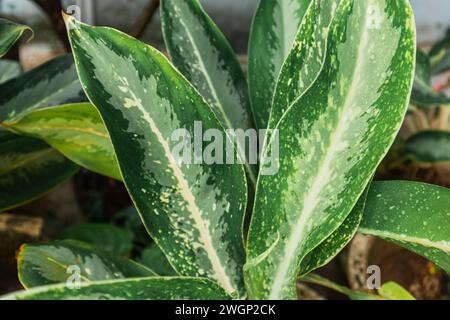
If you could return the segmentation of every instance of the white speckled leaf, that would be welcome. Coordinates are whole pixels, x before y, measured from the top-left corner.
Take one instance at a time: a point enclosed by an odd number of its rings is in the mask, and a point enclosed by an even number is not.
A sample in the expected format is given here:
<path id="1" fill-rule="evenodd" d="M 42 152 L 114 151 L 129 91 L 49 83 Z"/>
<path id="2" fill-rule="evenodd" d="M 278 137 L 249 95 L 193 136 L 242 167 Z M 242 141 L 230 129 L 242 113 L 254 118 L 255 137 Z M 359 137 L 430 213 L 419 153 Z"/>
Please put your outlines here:
<path id="1" fill-rule="evenodd" d="M 249 86 L 251 99 L 251 103 L 258 129 L 263 129 L 267 128 L 275 87 L 280 70 L 291 49 L 299 27 L 306 12 L 312 0 L 260 0 L 252 25 L 249 43 Z"/>
<path id="2" fill-rule="evenodd" d="M 166 46 L 175 66 L 199 91 L 207 101 L 225 129 L 241 129 L 246 130 L 254 128 L 254 121 L 250 106 L 247 81 L 234 51 L 222 33 L 203 9 L 198 0 L 162 0 L 161 5 L 161 14 L 162 28 Z M 257 177 L 256 165 L 252 165 L 245 161 L 245 168 L 250 182 L 255 186 Z M 245 144 L 238 140 L 237 145 L 243 160 L 248 153 Z"/>
<path id="3" fill-rule="evenodd" d="M 250 227 L 247 247 L 248 257 L 244 272 L 250 298 L 296 299 L 295 280 L 304 256 L 330 236 L 344 221 L 360 197 L 375 171 L 396 137 L 407 110 L 414 73 L 415 51 L 415 30 L 412 11 L 408 1 L 374 0 L 343 0 L 338 8 L 330 29 L 324 66 L 313 86 L 285 113 L 278 126 L 279 134 L 279 172 L 274 176 L 260 176 L 257 188 L 255 207 Z M 266 152 L 270 151 L 274 139 L 270 140 Z"/>
<path id="4" fill-rule="evenodd" d="M 216 129 L 227 139 L 224 130 L 209 106 L 194 88 L 167 60 L 163 55 L 151 47 L 111 28 L 90 27 L 67 17 L 67 24 L 80 79 L 89 98 L 100 112 L 111 138 L 125 184 L 151 236 L 161 248 L 176 271 L 184 276 L 205 277 L 215 280 L 230 294 L 244 294 L 242 270 L 245 255 L 243 246 L 242 227 L 247 198 L 245 171 L 241 165 L 204 164 L 179 164 L 172 152 L 181 140 L 172 138 L 175 130 L 184 128 L 189 135 L 183 142 L 189 141 L 193 147 L 195 122 L 201 122 L 203 130 Z"/>
<path id="5" fill-rule="evenodd" d="M 276 86 L 269 122 L 269 128 L 275 128 L 282 116 L 291 105 L 307 90 L 317 77 L 322 66 L 325 55 L 326 43 L 330 24 L 340 1 L 341 0 L 330 0 L 326 1 L 318 0 L 313 0 L 304 17 L 292 48 L 281 69 L 279 77 Z"/>
<path id="6" fill-rule="evenodd" d="M 83 284 L 79 289 L 68 288 L 66 284 L 40 287 L 29 290 L 14 293 L 1 297 L 0 300 L 229 300 L 231 299 L 222 288 L 210 280 L 199 278 L 183 278 L 179 277 L 169 278 L 163 278 L 154 277 L 150 278 L 138 278 L 118 280 L 91 282 Z"/>
<path id="7" fill-rule="evenodd" d="M 88 282 L 127 278 L 156 276 L 156 273 L 146 267 L 126 258 L 116 257 L 108 253 L 83 242 L 71 240 L 66 240 L 58 242 L 46 244 L 35 244 L 23 245 L 20 250 L 17 257 L 18 265 L 18 274 L 21 284 L 26 288 L 31 288 L 45 285 L 61 283 L 66 283 L 73 274 L 77 271 L 74 267 L 78 268 L 81 283 Z"/>
<path id="8" fill-rule="evenodd" d="M 393 242 L 417 253 L 431 260 L 450 274 L 450 190 L 445 188 L 416 182 L 398 181 L 388 181 L 386 182 L 376 182 L 372 184 L 366 204 L 363 220 L 360 227 L 360 231 L 365 234 L 377 236 Z"/>
<path id="9" fill-rule="evenodd" d="M 0 19 L 0 58 L 4 56 L 9 50 L 19 39 L 26 30 L 32 30 L 27 26 L 23 25 L 4 19 Z"/>

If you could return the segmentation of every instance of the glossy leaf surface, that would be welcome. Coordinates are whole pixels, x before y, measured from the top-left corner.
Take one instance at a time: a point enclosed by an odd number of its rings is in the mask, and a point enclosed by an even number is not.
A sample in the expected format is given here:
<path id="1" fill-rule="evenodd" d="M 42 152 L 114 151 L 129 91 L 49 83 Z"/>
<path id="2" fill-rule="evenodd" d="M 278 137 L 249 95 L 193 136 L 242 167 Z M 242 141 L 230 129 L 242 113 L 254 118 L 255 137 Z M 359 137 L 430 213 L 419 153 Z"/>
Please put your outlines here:
<path id="1" fill-rule="evenodd" d="M 423 106 L 427 106 L 439 104 L 446 104 L 450 103 L 450 99 L 443 93 L 435 91 L 432 85 L 431 78 L 431 69 L 430 60 L 427 54 L 418 48 L 416 59 L 416 70 L 411 98 L 412 103 Z"/>
<path id="2" fill-rule="evenodd" d="M 373 183 L 366 203 L 365 212 L 360 229 L 361 233 L 377 236 L 390 241 L 415 252 L 431 260 L 450 274 L 450 217 L 450 190 L 441 187 L 414 182 L 398 181 L 378 182 Z"/>
<path id="3" fill-rule="evenodd" d="M 31 201 L 43 195 L 76 173 L 79 167 L 68 160 L 57 151 L 53 149 L 43 142 L 33 139 L 12 134 L 0 129 L 0 211 L 4 211 L 21 205 Z"/>
<path id="4" fill-rule="evenodd" d="M 322 66 L 325 55 L 326 46 L 326 42 L 330 25 L 340 0 L 325 1 L 319 0 L 313 0 L 305 15 L 291 50 L 281 69 L 275 91 L 272 108 L 269 121 L 269 128 L 275 128 L 286 110 L 307 90 L 317 77 Z"/>
<path id="5" fill-rule="evenodd" d="M 128 255 L 131 251 L 133 247 L 133 236 L 132 232 L 126 229 L 123 229 L 110 224 L 85 223 L 72 226 L 63 230 L 63 231 L 59 233 L 58 238 L 62 240 L 67 239 L 71 239 L 76 240 L 90 244 L 113 255 L 119 256 L 124 255 Z"/>
<path id="6" fill-rule="evenodd" d="M 405 152 L 419 162 L 431 163 L 442 162 L 450 162 L 450 132 L 444 131 L 421 131 L 408 139 L 405 143 Z"/>
<path id="7" fill-rule="evenodd" d="M 212 111 L 199 94 L 167 60 L 163 55 L 151 47 L 111 28 L 96 28 L 81 24 L 72 18 L 66 17 L 71 41 L 81 81 L 89 98 L 99 110 L 111 137 L 125 183 L 150 234 L 166 255 L 178 273 L 186 276 L 207 277 L 216 281 L 229 293 L 243 293 L 242 268 L 244 257 L 242 234 L 243 218 L 246 206 L 246 182 L 244 169 L 241 165 L 201 164 L 196 160 L 189 165 L 176 160 L 172 149 L 180 145 L 179 140 L 173 140 L 173 133 L 184 127 L 182 143 L 185 147 L 187 141 L 193 144 L 194 128 L 201 122 L 203 130 L 214 129 L 223 134 L 223 129 Z"/>
<path id="8" fill-rule="evenodd" d="M 24 114 L 45 107 L 70 103 L 86 101 L 85 97 L 78 79 L 72 56 L 68 55 L 56 58 L 34 69 L 20 77 L 0 85 L 0 121 L 14 121 L 20 118 Z"/>
<path id="9" fill-rule="evenodd" d="M 450 70 L 450 34 L 446 37 L 434 45 L 430 51 L 429 55 L 433 74 L 438 74 Z"/>
<path id="10" fill-rule="evenodd" d="M 162 0 L 161 5 L 162 28 L 166 46 L 175 66 L 198 90 L 207 101 L 225 129 L 241 129 L 246 130 L 254 128 L 254 121 L 250 106 L 247 81 L 235 53 L 224 36 L 204 10 L 198 0 Z M 256 185 L 256 166 L 246 165 L 246 170 L 251 183 Z M 245 141 L 238 141 L 237 145 L 243 158 L 247 153 Z"/>
<path id="11" fill-rule="evenodd" d="M 309 252 L 326 239 L 342 224 L 358 200 L 379 164 L 394 141 L 407 110 L 414 73 L 415 51 L 415 31 L 412 12 L 408 1 L 360 1 L 344 0 L 340 4 L 330 29 L 324 66 L 313 86 L 285 113 L 277 128 L 279 132 L 279 172 L 272 176 L 261 176 L 258 183 L 255 206 L 248 238 L 248 257 L 245 269 L 246 284 L 251 298 L 296 299 L 295 281 L 301 261 Z M 271 139 L 265 154 L 271 151 L 275 139 Z M 380 77 L 366 77 L 375 73 Z"/>
<path id="12" fill-rule="evenodd" d="M 366 188 L 366 190 L 360 198 L 355 206 L 342 224 L 325 240 L 309 253 L 305 257 L 301 262 L 299 272 L 299 276 L 304 275 L 327 264 L 351 241 L 358 230 L 364 213 L 365 204 L 369 188 Z"/>
<path id="13" fill-rule="evenodd" d="M 21 75 L 23 71 L 21 66 L 19 62 L 7 60 L 0 60 L 0 84 L 1 84 Z"/>
<path id="14" fill-rule="evenodd" d="M 4 56 L 9 50 L 19 39 L 26 30 L 31 30 L 30 28 L 24 25 L 18 24 L 8 20 L 0 18 L 0 58 Z"/>
<path id="15" fill-rule="evenodd" d="M 312 0 L 275 0 L 271 1 L 261 0 L 258 7 L 253 21 L 250 38 L 249 49 L 249 84 L 252 109 L 259 129 L 266 129 L 272 105 L 273 96 L 278 76 L 283 63 L 288 56 L 290 52 L 302 20 Z"/>
<path id="16" fill-rule="evenodd" d="M 68 288 L 66 284 L 40 287 L 26 291 L 18 292 L 0 298 L 4 300 L 230 300 L 230 297 L 218 286 L 213 282 L 206 279 L 196 278 L 156 278 L 139 278 L 96 282 L 83 284 L 80 288 L 76 290 Z"/>
<path id="17" fill-rule="evenodd" d="M 4 120 L 1 125 L 15 132 L 43 140 L 62 153 L 68 158 L 81 166 L 86 168 L 91 171 L 120 180 L 122 180 L 110 138 L 97 110 L 91 103 L 78 103 L 37 109 L 38 110 L 23 111 L 21 118 L 13 117 L 17 120 Z"/>
<path id="18" fill-rule="evenodd" d="M 25 288 L 29 288 L 52 284 L 74 282 L 74 274 L 78 272 L 80 283 L 106 280 L 139 277 L 147 277 L 156 275 L 154 272 L 146 267 L 128 259 L 115 257 L 90 245 L 78 241 L 68 240 L 47 244 L 41 244 L 23 245 L 18 255 L 18 273 L 20 281 Z"/>

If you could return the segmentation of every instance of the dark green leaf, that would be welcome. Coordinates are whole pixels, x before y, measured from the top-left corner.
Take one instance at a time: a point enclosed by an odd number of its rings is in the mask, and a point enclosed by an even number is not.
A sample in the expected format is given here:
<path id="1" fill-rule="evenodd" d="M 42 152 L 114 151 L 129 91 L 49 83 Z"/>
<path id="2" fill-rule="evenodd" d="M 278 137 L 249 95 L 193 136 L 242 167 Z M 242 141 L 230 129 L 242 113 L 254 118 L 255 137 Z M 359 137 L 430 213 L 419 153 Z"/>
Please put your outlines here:
<path id="1" fill-rule="evenodd" d="M 363 220 L 361 224 L 360 231 L 366 234 L 377 236 L 390 241 L 415 252 L 431 260 L 450 274 L 450 195 L 450 189 L 415 182 L 393 181 L 391 182 L 373 182 L 366 205 Z"/>
<path id="2" fill-rule="evenodd" d="M 153 244 L 143 250 L 140 259 L 138 259 L 139 262 L 153 270 L 158 274 L 162 276 L 175 276 L 178 274 L 174 270 L 161 250 L 157 245 L 153 243 Z"/>
<path id="3" fill-rule="evenodd" d="M 133 247 L 133 236 L 132 232 L 126 229 L 123 229 L 110 224 L 105 224 L 85 223 L 72 226 L 64 230 L 58 235 L 58 239 L 71 239 L 85 242 L 110 253 L 111 254 L 120 256 L 129 254 Z"/>
<path id="4" fill-rule="evenodd" d="M 17 77 L 22 74 L 23 71 L 21 66 L 19 62 L 7 60 L 0 60 L 0 84 L 1 84 L 10 80 Z"/>
<path id="5" fill-rule="evenodd" d="M 0 123 L 3 126 L 17 133 L 26 135 L 43 140 L 51 146 L 79 165 L 97 173 L 121 180 L 121 176 L 109 135 L 95 107 L 89 103 L 81 103 L 77 104 L 73 104 L 34 109 L 27 111 L 23 111 L 20 117 L 16 116 L 11 120 L 7 119 Z"/>
<path id="6" fill-rule="evenodd" d="M 256 119 L 257 128 L 266 130 L 272 105 L 272 101 L 278 76 L 283 63 L 288 56 L 290 52 L 302 20 L 312 0 L 260 0 L 259 5 L 254 18 L 251 31 L 249 49 L 249 84 L 252 108 Z"/>
<path id="7" fill-rule="evenodd" d="M 247 247 L 248 257 L 245 269 L 246 282 L 250 298 L 296 299 L 295 281 L 302 259 L 335 231 L 348 216 L 395 139 L 407 110 L 414 72 L 415 42 L 415 29 L 412 11 L 408 1 L 372 0 L 367 1 L 343 0 L 339 6 L 329 32 L 325 62 L 322 71 L 314 84 L 285 114 L 277 127 L 278 134 L 273 134 L 261 161 L 265 164 L 267 156 L 279 142 L 279 170 L 276 175 L 259 177 L 254 211 L 250 227 Z"/>
<path id="8" fill-rule="evenodd" d="M 429 54 L 431 63 L 432 71 L 433 74 L 439 74 L 450 70 L 450 34 L 443 39 L 434 45 Z"/>
<path id="9" fill-rule="evenodd" d="M 405 143 L 405 150 L 406 154 L 413 157 L 416 161 L 426 163 L 446 162 L 450 162 L 450 132 L 444 131 L 420 131 L 420 132 L 410 137 Z"/>
<path id="10" fill-rule="evenodd" d="M 74 289 L 68 288 L 65 284 L 41 287 L 26 291 L 18 292 L 2 297 L 1 300 L 230 300 L 230 297 L 218 286 L 213 282 L 206 279 L 196 278 L 155 278 L 139 278 L 96 282 L 83 284 L 80 289 Z"/>
<path id="11" fill-rule="evenodd" d="M 318 0 L 314 0 L 307 11 L 294 42 L 294 45 L 281 69 L 275 91 L 272 110 L 270 115 L 269 124 L 269 128 L 275 128 L 286 110 L 307 90 L 317 77 L 322 66 L 325 55 L 326 43 L 330 24 L 334 15 L 340 0 L 332 0 L 326 1 Z"/>
<path id="12" fill-rule="evenodd" d="M 199 91 L 207 101 L 225 129 L 241 129 L 246 130 L 254 128 L 254 121 L 251 110 L 246 80 L 236 55 L 225 37 L 203 9 L 198 0 L 162 0 L 161 5 L 162 28 L 167 49 L 175 65 Z M 253 185 L 256 184 L 256 166 L 246 165 L 246 170 L 249 178 Z M 238 141 L 237 145 L 244 160 L 249 151 L 245 145 L 245 141 Z"/>
<path id="13" fill-rule="evenodd" d="M 0 58 L 4 56 L 9 50 L 19 39 L 26 30 L 32 30 L 27 26 L 18 24 L 8 20 L 0 18 Z"/>
<path id="14" fill-rule="evenodd" d="M 162 249 L 178 273 L 186 276 L 205 277 L 215 280 L 230 294 L 237 293 L 243 294 L 242 266 L 244 259 L 242 227 L 247 198 L 245 172 L 242 165 L 202 164 L 182 164 L 174 158 L 173 148 L 180 145 L 180 141 L 173 141 L 174 131 L 184 128 L 184 138 L 181 144 L 186 145 L 186 141 L 193 142 L 195 127 L 201 122 L 203 130 L 217 129 L 224 140 L 228 139 L 215 115 L 199 94 L 167 60 L 164 56 L 153 48 L 111 28 L 90 27 L 66 16 L 70 36 L 80 78 L 89 98 L 99 110 L 110 135 L 127 188 L 152 237 Z"/>
<path id="15" fill-rule="evenodd" d="M 12 122 L 19 119 L 25 114 L 40 108 L 75 102 L 87 101 L 85 97 L 78 79 L 72 56 L 67 55 L 55 59 L 36 68 L 22 76 L 0 85 L 0 122 L 7 121 Z"/>
<path id="16" fill-rule="evenodd" d="M 46 144 L 40 141 L 25 137 L 18 136 L 0 129 L 0 212 L 17 207 L 31 201 L 43 195 L 72 176 L 78 171 L 78 166 L 74 164 L 58 152 L 50 147 Z"/>
<path id="17" fill-rule="evenodd" d="M 97 281 L 138 277 L 147 277 L 157 275 L 154 272 L 146 267 L 128 259 L 116 257 L 85 243 L 72 240 L 67 240 L 48 244 L 35 244 L 22 246 L 18 255 L 18 270 L 19 280 L 25 288 L 31 288 L 45 285 L 61 283 L 74 283 L 78 275 L 80 283 Z"/>
<path id="18" fill-rule="evenodd" d="M 367 186 L 366 190 L 360 198 L 355 206 L 339 228 L 334 231 L 330 236 L 308 254 L 305 257 L 301 262 L 299 274 L 304 275 L 327 264 L 351 241 L 358 230 L 364 213 L 364 209 L 369 189 Z"/>

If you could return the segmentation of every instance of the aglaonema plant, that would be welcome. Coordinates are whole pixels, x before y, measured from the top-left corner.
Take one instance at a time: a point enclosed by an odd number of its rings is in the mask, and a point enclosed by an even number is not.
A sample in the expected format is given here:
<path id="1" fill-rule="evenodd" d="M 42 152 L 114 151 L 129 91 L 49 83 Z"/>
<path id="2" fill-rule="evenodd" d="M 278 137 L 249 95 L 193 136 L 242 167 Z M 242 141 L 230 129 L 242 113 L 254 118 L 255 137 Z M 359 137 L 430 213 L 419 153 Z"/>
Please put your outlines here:
<path id="1" fill-rule="evenodd" d="M 249 87 L 230 45 L 196 0 L 161 0 L 162 31 L 173 63 L 154 48 L 111 28 L 87 26 L 69 16 L 65 17 L 79 78 L 88 99 L 103 121 L 122 178 L 157 251 L 162 252 L 172 271 L 159 273 L 128 259 L 72 239 L 49 244 L 23 246 L 18 255 L 19 277 L 28 290 L 8 295 L 5 299 L 87 299 L 92 298 L 135 299 L 296 299 L 297 280 L 326 283 L 310 273 L 334 258 L 359 231 L 386 239 L 426 257 L 450 273 L 449 190 L 435 186 L 411 182 L 372 182 L 373 175 L 395 139 L 408 107 L 415 70 L 416 43 L 413 14 L 407 0 L 261 1 L 252 26 L 249 55 Z M 231 139 L 227 129 L 267 129 L 258 173 L 256 166 L 240 164 L 179 163 L 171 150 L 178 144 L 171 137 L 180 127 L 188 133 L 187 140 L 194 143 L 196 127 L 200 122 L 203 130 L 216 129 L 228 143 Z M 77 260 L 82 280 L 76 291 L 66 284 L 64 273 Z M 375 298 L 411 297 L 393 284 L 387 284 Z M 279 147 L 276 174 L 264 175 L 266 160 Z M 256 191 L 250 225 L 245 229 L 244 218 L 254 183 Z M 51 107 L 45 117 L 35 113 L 27 122 L 29 128 L 51 121 Z M 231 141 L 234 150 L 240 157 L 248 147 Z M 99 273 L 86 268 L 93 256 L 97 262 Z M 60 119 L 72 117 L 69 108 L 58 113 Z M 354 294 L 355 298 L 371 296 Z M 202 140 L 201 148 L 209 144 Z"/>

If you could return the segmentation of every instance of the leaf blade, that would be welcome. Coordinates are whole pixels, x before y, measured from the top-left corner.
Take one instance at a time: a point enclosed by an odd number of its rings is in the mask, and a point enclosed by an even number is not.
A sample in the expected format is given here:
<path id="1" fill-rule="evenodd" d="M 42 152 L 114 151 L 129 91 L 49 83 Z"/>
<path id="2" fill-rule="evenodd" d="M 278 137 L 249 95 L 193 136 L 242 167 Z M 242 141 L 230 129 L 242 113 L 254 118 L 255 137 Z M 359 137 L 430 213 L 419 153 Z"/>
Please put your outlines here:
<path id="1" fill-rule="evenodd" d="M 72 240 L 65 240 L 54 243 L 23 245 L 20 250 L 18 256 L 18 270 L 19 280 L 25 288 L 32 288 L 46 285 L 62 283 L 67 284 L 75 269 L 69 269 L 76 267 L 79 274 L 81 283 L 89 283 L 97 281 L 138 277 L 145 277 L 156 276 L 156 273 L 146 267 L 128 259 L 116 257 L 85 243 Z"/>
<path id="2" fill-rule="evenodd" d="M 26 291 L 18 292 L 8 295 L 0 297 L 1 300 L 102 300 L 106 299 L 111 300 L 210 300 L 230 300 L 230 297 L 219 287 L 213 282 L 206 279 L 196 278 L 183 278 L 140 278 L 98 282 L 82 285 L 80 289 L 76 290 L 71 289 L 64 285 L 60 285 L 41 287 Z"/>
<path id="3" fill-rule="evenodd" d="M 79 103 L 41 108 L 35 110 L 25 111 L 21 114 L 20 118 L 16 117 L 14 120 L 3 120 L 0 124 L 4 127 L 17 133 L 25 135 L 42 140 L 63 154 L 69 159 L 81 166 L 91 171 L 120 180 L 122 179 L 109 135 L 98 112 L 92 104 L 88 103 Z"/>
<path id="4" fill-rule="evenodd" d="M 166 46 L 174 64 L 180 71 L 197 89 L 207 101 L 225 129 L 241 129 L 246 130 L 254 128 L 254 120 L 252 115 L 246 79 L 235 53 L 225 37 L 203 9 L 198 0 L 179 1 L 175 0 L 162 0 L 161 8 L 162 29 Z M 246 161 L 245 166 L 249 179 L 253 185 L 256 184 L 256 164 L 252 165 Z M 243 160 L 248 152 L 244 143 L 237 141 L 237 145 Z"/>
<path id="5" fill-rule="evenodd" d="M 327 56 L 321 73 L 311 88 L 287 111 L 278 125 L 279 135 L 273 135 L 266 154 L 276 145 L 275 136 L 279 136 L 279 173 L 273 176 L 261 176 L 257 189 L 257 199 L 249 233 L 247 270 L 245 274 L 250 294 L 257 298 L 295 299 L 296 295 L 294 286 L 299 264 L 303 257 L 331 234 L 343 221 L 355 204 L 394 140 L 406 113 L 414 74 L 415 34 L 412 11 L 407 1 L 396 2 L 384 1 L 357 1 L 343 0 L 339 6 L 329 34 Z M 361 78 L 369 71 L 378 70 L 385 78 Z M 377 59 L 371 58 L 382 47 L 383 57 Z M 375 26 L 370 23 L 374 11 L 376 13 Z M 396 77 L 398 73 L 404 75 L 401 80 Z M 274 202 L 278 210 L 274 214 Z M 356 35 L 346 38 L 346 34 Z M 410 84 L 403 79 L 411 79 Z"/>
<path id="6" fill-rule="evenodd" d="M 0 58 L 4 56 L 9 50 L 19 39 L 26 30 L 32 30 L 27 26 L 18 24 L 8 20 L 0 18 Z"/>
<path id="7" fill-rule="evenodd" d="M 70 17 L 65 17 L 81 81 L 90 99 L 99 110 L 111 137 L 126 186 L 150 234 L 162 249 L 177 272 L 186 276 L 207 277 L 219 282 L 229 293 L 243 293 L 242 270 L 244 255 L 242 236 L 242 227 L 246 201 L 246 182 L 244 168 L 239 165 L 179 165 L 172 154 L 172 147 L 177 145 L 170 139 L 174 131 L 184 128 L 193 136 L 196 121 L 201 122 L 204 129 L 223 130 L 212 111 L 197 92 L 170 64 L 164 56 L 151 47 L 113 29 L 92 27 L 82 24 Z"/>
<path id="8" fill-rule="evenodd" d="M 62 183 L 71 177 L 78 171 L 79 167 L 68 160 L 59 153 L 51 148 L 43 142 L 30 138 L 18 136 L 0 129 L 0 207 L 0 211 L 3 211 L 15 208 L 38 198 L 42 196 L 58 185 Z"/>
<path id="9" fill-rule="evenodd" d="M 450 214 L 448 206 L 450 195 L 450 190 L 441 187 L 414 182 L 398 181 L 389 181 L 385 182 L 375 182 L 372 186 L 367 200 L 365 212 L 360 231 L 365 234 L 378 236 L 415 252 L 431 260 L 450 274 L 450 233 L 448 221 Z"/>
<path id="10" fill-rule="evenodd" d="M 286 1 L 282 0 L 270 1 L 261 0 L 259 4 L 253 20 L 250 37 L 249 48 L 249 88 L 252 108 L 256 121 L 258 129 L 266 129 L 272 105 L 272 101 L 279 72 L 290 51 L 299 27 L 309 5 L 312 0 L 294 0 Z"/>

